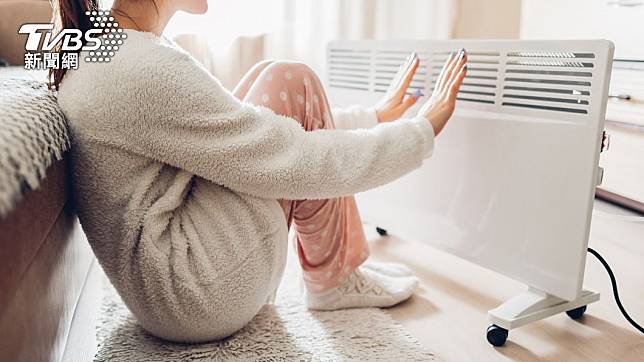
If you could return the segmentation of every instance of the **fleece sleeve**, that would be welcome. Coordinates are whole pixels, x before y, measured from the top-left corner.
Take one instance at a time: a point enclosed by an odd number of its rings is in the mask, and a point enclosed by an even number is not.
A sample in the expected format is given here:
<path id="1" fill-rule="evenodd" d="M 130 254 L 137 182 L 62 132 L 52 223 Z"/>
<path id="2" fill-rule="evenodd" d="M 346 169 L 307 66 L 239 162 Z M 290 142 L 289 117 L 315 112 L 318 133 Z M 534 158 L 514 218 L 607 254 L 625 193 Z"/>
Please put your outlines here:
<path id="1" fill-rule="evenodd" d="M 129 95 L 120 101 L 116 100 L 112 103 L 113 118 L 121 119 L 108 129 L 101 129 L 102 136 L 118 147 L 179 168 L 236 191 L 266 198 L 283 199 L 317 199 L 344 196 L 364 191 L 387 183 L 419 167 L 432 150 L 434 143 L 433 127 L 423 118 L 407 119 L 360 130 L 322 130 L 307 132 L 295 120 L 277 115 L 268 109 L 242 103 L 225 90 L 218 81 L 189 57 L 180 54 L 168 56 L 173 65 L 171 72 L 161 63 L 149 66 L 136 73 L 141 75 L 135 80 L 119 84 L 119 94 Z"/>
<path id="2" fill-rule="evenodd" d="M 378 118 L 375 108 L 366 108 L 360 105 L 356 105 L 348 108 L 334 108 L 332 111 L 334 121 L 337 129 L 344 129 L 348 130 L 355 129 L 367 129 L 378 125 Z"/>

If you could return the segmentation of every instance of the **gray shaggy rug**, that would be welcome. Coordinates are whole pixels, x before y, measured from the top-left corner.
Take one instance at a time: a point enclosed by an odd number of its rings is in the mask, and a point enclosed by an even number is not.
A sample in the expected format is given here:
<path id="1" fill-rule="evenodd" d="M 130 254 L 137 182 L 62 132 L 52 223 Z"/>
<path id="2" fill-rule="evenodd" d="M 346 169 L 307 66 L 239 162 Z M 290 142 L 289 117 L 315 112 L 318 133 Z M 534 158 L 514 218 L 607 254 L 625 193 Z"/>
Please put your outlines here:
<path id="1" fill-rule="evenodd" d="M 106 279 L 102 311 L 97 328 L 98 350 L 94 361 L 285 361 L 345 361 L 349 360 L 370 361 L 437 361 L 435 357 L 421 346 L 405 329 L 382 310 L 373 308 L 323 312 L 309 311 L 303 306 L 299 283 L 297 262 L 291 253 L 275 305 L 268 305 L 241 331 L 222 341 L 198 345 L 188 345 L 165 342 L 146 333 L 135 321 L 115 291 Z"/>

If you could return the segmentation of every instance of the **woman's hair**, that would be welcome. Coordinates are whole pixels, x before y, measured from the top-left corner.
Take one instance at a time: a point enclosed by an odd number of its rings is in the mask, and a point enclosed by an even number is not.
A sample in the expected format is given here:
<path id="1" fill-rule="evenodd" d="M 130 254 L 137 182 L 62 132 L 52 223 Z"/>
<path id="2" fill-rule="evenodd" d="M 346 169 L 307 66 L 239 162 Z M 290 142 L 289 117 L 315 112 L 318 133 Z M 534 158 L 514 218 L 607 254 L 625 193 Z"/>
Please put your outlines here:
<path id="1" fill-rule="evenodd" d="M 67 28 L 73 28 L 81 30 L 84 33 L 92 28 L 92 23 L 84 12 L 89 11 L 98 10 L 98 0 L 54 0 L 52 3 L 54 8 L 53 16 L 54 28 L 53 32 L 56 34 Z M 66 69 L 49 69 L 49 87 L 53 90 L 57 90 L 62 80 L 66 73 Z M 61 51 L 62 42 L 59 42 L 52 51 L 62 53 L 77 53 L 81 51 Z M 85 37 L 82 38 L 83 45 L 85 45 Z"/>
<path id="2" fill-rule="evenodd" d="M 99 0 L 51 0 L 54 8 L 53 16 L 54 28 L 53 32 L 56 34 L 67 28 L 79 29 L 84 33 L 88 30 L 92 29 L 92 23 L 89 18 L 85 13 L 89 11 L 99 10 Z M 49 88 L 57 91 L 66 73 L 67 69 L 49 69 Z M 112 9 L 112 13 L 120 15 L 129 19 L 138 27 L 135 20 L 130 16 L 124 12 L 116 9 Z M 53 52 L 66 53 L 77 53 L 81 50 L 71 52 L 69 51 L 62 51 L 62 41 L 54 47 Z M 150 0 L 155 8 L 158 14 L 158 8 L 155 0 Z M 84 47 L 86 41 L 84 36 L 81 41 Z"/>

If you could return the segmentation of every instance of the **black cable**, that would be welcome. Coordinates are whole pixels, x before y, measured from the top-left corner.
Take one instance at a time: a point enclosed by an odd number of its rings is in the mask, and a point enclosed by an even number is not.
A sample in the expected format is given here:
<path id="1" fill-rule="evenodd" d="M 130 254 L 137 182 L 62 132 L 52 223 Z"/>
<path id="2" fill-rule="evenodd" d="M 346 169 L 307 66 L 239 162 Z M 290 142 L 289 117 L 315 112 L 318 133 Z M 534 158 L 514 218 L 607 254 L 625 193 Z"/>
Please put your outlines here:
<path id="1" fill-rule="evenodd" d="M 633 320 L 627 312 L 622 304 L 618 293 L 617 282 L 613 272 L 608 264 L 604 258 L 597 252 L 593 249 L 589 247 L 588 252 L 595 256 L 601 263 L 604 267 L 608 273 L 611 281 L 613 293 L 614 297 L 619 309 L 628 322 L 639 331 L 644 334 L 644 328 Z"/>

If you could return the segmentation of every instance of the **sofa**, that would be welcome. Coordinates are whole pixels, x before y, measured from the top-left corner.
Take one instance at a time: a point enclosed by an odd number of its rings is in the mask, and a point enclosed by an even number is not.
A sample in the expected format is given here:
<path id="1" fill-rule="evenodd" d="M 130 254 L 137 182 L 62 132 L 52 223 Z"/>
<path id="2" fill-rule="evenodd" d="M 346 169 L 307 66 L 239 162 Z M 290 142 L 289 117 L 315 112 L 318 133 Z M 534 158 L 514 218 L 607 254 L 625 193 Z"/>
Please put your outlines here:
<path id="1" fill-rule="evenodd" d="M 101 271 L 78 223 L 69 195 L 66 160 L 61 160 L 49 167 L 40 188 L 27 193 L 12 212 L 0 219 L 0 355 L 4 361 L 90 361 L 96 349 L 95 323 L 101 296 Z"/>
<path id="2" fill-rule="evenodd" d="M 0 361 L 91 361 L 96 349 L 95 325 L 102 294 L 102 272 L 79 224 L 71 197 L 66 156 L 52 158 L 46 170 L 34 181 L 20 183 L 19 194 L 12 198 L 11 206 L 0 212 Z M 0 67 L 0 86 L 10 90 L 9 79 L 25 79 L 42 82 L 45 75 L 41 72 L 23 70 L 25 36 L 18 35 L 19 25 L 29 22 L 50 22 L 51 6 L 47 0 L 0 0 L 0 59 L 15 67 Z M 0 118 L 5 117 L 0 129 L 7 124 L 6 117 L 26 117 L 40 111 L 36 102 L 30 112 L 20 115 L 7 106 L 11 101 L 5 92 L 0 102 Z M 8 192 L 8 185 L 0 183 L 0 194 Z M 1 151 L 0 161 L 12 165 Z M 6 176 L 7 170 L 0 167 L 0 176 Z M 5 149 L 14 145 L 4 144 Z M 46 152 L 48 145 L 41 145 Z"/>

